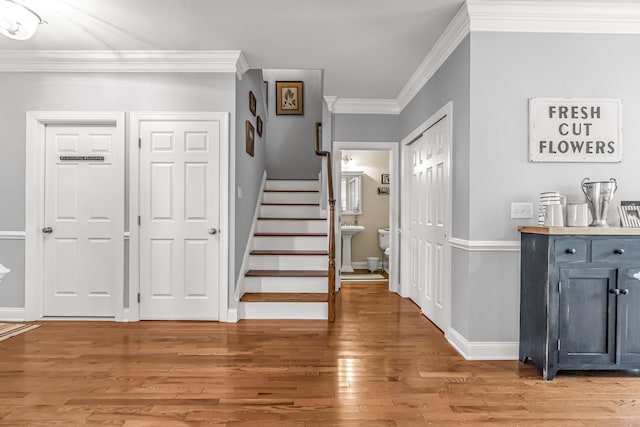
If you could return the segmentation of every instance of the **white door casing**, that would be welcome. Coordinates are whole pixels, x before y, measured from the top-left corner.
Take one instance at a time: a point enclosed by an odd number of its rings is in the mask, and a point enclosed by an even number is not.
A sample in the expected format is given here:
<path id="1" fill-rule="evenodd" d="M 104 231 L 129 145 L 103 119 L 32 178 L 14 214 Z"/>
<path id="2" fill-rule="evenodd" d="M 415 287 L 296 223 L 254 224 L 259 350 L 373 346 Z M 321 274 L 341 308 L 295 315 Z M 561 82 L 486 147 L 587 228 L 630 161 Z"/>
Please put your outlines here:
<path id="1" fill-rule="evenodd" d="M 45 247 L 46 239 L 52 237 L 42 233 L 43 228 L 47 226 L 45 219 L 45 197 L 46 193 L 45 178 L 47 126 L 94 126 L 111 127 L 115 130 L 112 141 L 115 152 L 123 153 L 125 141 L 124 135 L 125 123 L 123 112 L 81 112 L 54 111 L 50 112 L 27 112 L 26 119 L 25 236 L 25 307 L 24 316 L 25 320 L 34 320 L 44 318 L 45 284 Z M 123 249 L 121 249 L 120 256 L 121 261 L 114 260 L 111 272 L 114 278 L 113 291 L 115 298 L 115 319 L 119 321 L 125 319 L 124 306 L 120 303 L 124 294 L 123 261 Z M 121 173 L 113 177 L 113 188 L 121 188 L 124 192 L 124 167 Z M 115 227 L 121 230 L 124 217 L 124 197 L 119 204 L 123 208 L 118 218 L 114 218 L 112 225 L 119 222 Z M 124 244 L 122 231 L 115 242 L 116 246 L 123 248 Z M 123 154 L 116 154 L 123 160 Z"/>
<path id="2" fill-rule="evenodd" d="M 341 263 L 341 255 L 340 251 L 341 242 L 340 221 L 341 179 L 342 164 L 341 159 L 341 150 L 385 150 L 389 152 L 390 172 L 391 179 L 389 200 L 390 208 L 389 212 L 390 244 L 391 254 L 389 262 L 390 275 L 389 280 L 389 291 L 400 293 L 400 240 L 399 235 L 400 211 L 399 207 L 400 179 L 393 179 L 393 177 L 400 174 L 401 169 L 398 165 L 400 157 L 399 146 L 398 142 L 371 142 L 349 141 L 333 141 L 333 179 L 336 202 L 335 229 L 336 233 L 336 262 Z M 337 268 L 336 281 L 336 289 L 341 287 L 340 276 Z"/>
<path id="3" fill-rule="evenodd" d="M 132 227 L 131 239 L 132 257 L 130 273 L 132 293 L 140 292 L 139 319 L 154 319 L 226 320 L 227 306 L 228 226 L 227 211 L 228 117 L 227 113 L 132 113 L 132 140 L 141 140 L 140 148 L 136 147 L 136 155 L 132 154 L 132 164 L 139 165 L 132 174 L 132 223 L 137 224 L 139 212 L 141 225 Z M 137 308 L 137 301 L 130 302 Z"/>
<path id="4" fill-rule="evenodd" d="M 449 237 L 451 232 L 451 104 L 449 103 L 420 127 L 420 132 L 407 139 L 403 148 L 403 251 L 404 255 L 403 272 L 404 283 L 408 288 L 403 292 L 421 307 L 423 313 L 446 333 L 450 323 L 450 297 L 451 277 Z"/>
<path id="5" fill-rule="evenodd" d="M 62 126 L 48 125 L 46 129 L 45 195 L 44 223 L 47 228 L 43 230 L 45 271 L 44 280 L 44 316 L 85 317 L 115 317 L 118 303 L 122 303 L 122 294 L 117 294 L 118 283 L 123 281 L 124 258 L 124 144 L 119 139 L 115 126 Z"/>

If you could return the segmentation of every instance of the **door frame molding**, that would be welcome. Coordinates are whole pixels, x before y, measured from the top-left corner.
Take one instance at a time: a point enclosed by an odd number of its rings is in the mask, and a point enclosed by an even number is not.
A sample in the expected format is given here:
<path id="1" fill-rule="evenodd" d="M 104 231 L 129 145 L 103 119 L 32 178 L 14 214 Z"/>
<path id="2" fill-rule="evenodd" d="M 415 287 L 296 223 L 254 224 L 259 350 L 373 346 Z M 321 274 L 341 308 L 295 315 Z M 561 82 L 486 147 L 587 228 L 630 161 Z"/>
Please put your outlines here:
<path id="1" fill-rule="evenodd" d="M 137 141 L 140 135 L 140 121 L 163 121 L 167 120 L 186 121 L 220 121 L 221 140 L 220 149 L 220 222 L 219 226 L 220 246 L 220 261 L 218 274 L 219 286 L 219 322 L 227 322 L 228 314 L 230 233 L 229 208 L 229 113 L 220 112 L 135 111 L 129 113 L 130 124 L 129 139 L 130 143 L 129 162 L 130 167 L 129 182 L 129 222 L 130 226 L 129 247 L 129 295 L 127 321 L 140 321 L 140 313 L 137 295 L 140 291 L 140 236 L 139 227 L 133 226 L 138 222 L 139 208 L 140 172 L 139 167 L 140 156 Z"/>
<path id="2" fill-rule="evenodd" d="M 26 142 L 25 211 L 25 310 L 24 314 L 25 320 L 34 320 L 44 318 L 44 239 L 40 230 L 44 225 L 45 193 L 45 185 L 46 125 L 84 125 L 115 126 L 117 141 L 124 146 L 125 142 L 125 113 L 117 111 L 94 112 L 86 111 L 27 111 L 26 116 Z M 122 301 L 124 293 L 124 274 L 121 280 L 115 286 L 116 301 Z M 124 308 L 122 303 L 116 303 L 115 320 L 122 321 L 124 317 Z M 124 239 L 122 241 L 122 264 L 124 267 Z M 126 159 L 123 158 L 123 172 L 126 173 Z M 125 215 L 123 199 L 123 220 Z"/>
<path id="3" fill-rule="evenodd" d="M 450 144 L 448 152 L 449 173 L 446 185 L 448 193 L 448 197 L 445 215 L 448 221 L 444 248 L 447 259 L 444 275 L 446 294 L 445 299 L 446 305 L 446 323 L 442 329 L 447 335 L 450 328 L 452 311 L 451 306 L 452 269 L 451 260 L 451 245 L 450 241 L 452 234 L 452 214 L 453 166 L 452 162 L 453 142 L 453 102 L 449 101 L 401 141 L 401 169 L 402 191 L 401 195 L 402 227 L 406 228 L 410 221 L 409 216 L 408 171 L 406 166 L 408 146 L 419 138 L 430 128 L 445 117 L 448 117 L 447 129 L 450 139 Z M 410 293 L 409 282 L 404 280 L 400 292 L 401 296 L 408 297 Z M 409 257 L 404 255 L 401 266 L 404 277 L 409 274 L 408 263 Z M 409 243 L 407 239 L 402 239 L 401 250 L 403 254 L 409 254 Z"/>
<path id="4" fill-rule="evenodd" d="M 389 151 L 391 169 L 389 170 L 391 177 L 395 176 L 396 170 L 400 171 L 400 154 L 398 142 L 346 141 L 334 141 L 332 151 L 333 155 L 334 187 L 335 197 L 338 202 L 341 200 L 341 186 L 334 183 L 340 183 L 340 179 L 342 168 L 341 155 L 338 155 L 341 150 L 380 151 Z M 399 180 L 391 178 L 389 201 L 390 205 L 389 218 L 391 258 L 389 262 L 390 275 L 389 280 L 389 290 L 393 292 L 400 293 L 400 286 L 399 281 L 400 273 L 399 269 L 400 265 L 399 260 L 400 237 L 399 232 L 400 228 L 399 217 L 400 213 L 398 207 L 400 184 Z M 341 237 L 339 220 L 340 214 L 335 215 L 336 245 L 336 254 L 337 262 L 341 263 Z M 340 275 L 337 271 L 336 283 L 338 290 L 341 285 Z"/>

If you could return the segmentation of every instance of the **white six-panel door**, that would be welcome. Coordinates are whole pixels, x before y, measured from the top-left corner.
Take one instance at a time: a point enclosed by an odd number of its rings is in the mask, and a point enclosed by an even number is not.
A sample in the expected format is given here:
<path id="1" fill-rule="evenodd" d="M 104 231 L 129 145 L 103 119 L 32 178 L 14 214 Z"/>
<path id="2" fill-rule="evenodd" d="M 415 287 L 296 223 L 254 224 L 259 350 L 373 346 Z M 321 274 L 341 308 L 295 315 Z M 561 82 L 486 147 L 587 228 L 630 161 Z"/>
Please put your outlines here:
<path id="1" fill-rule="evenodd" d="M 220 195 L 220 162 L 221 125 L 219 121 L 193 121 L 166 120 L 162 121 L 141 121 L 140 126 L 140 186 L 139 190 L 140 230 L 140 319 L 182 319 L 219 320 L 218 288 L 219 251 Z"/>
<path id="2" fill-rule="evenodd" d="M 44 241 L 44 302 L 43 312 L 44 316 L 103 317 L 115 317 L 117 305 L 122 302 L 122 296 L 115 293 L 123 279 L 124 248 L 123 244 L 124 220 L 124 145 L 117 136 L 115 127 L 87 126 L 47 126 L 45 144 L 45 197 L 43 237 Z"/>
<path id="3" fill-rule="evenodd" d="M 449 305 L 448 298 L 450 273 L 449 268 L 448 231 L 450 226 L 448 209 L 450 203 L 449 184 L 450 165 L 449 154 L 451 140 L 447 115 L 427 129 L 417 140 L 406 147 L 405 164 L 409 186 L 407 203 L 409 210 L 408 244 L 409 258 L 407 265 L 409 284 L 409 297 L 420 306 L 424 314 L 443 330 L 448 327 Z"/>

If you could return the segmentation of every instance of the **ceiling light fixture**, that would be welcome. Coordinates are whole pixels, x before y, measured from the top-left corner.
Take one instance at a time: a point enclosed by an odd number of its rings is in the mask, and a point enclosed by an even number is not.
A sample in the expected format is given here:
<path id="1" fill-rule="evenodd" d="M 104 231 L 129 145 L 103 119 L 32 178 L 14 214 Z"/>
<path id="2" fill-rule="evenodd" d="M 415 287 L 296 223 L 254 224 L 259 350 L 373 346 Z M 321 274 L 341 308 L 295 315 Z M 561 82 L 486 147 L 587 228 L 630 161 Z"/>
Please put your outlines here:
<path id="1" fill-rule="evenodd" d="M 10 38 L 18 40 L 26 40 L 31 38 L 35 33 L 39 25 L 45 22 L 37 13 L 19 1 L 13 0 L 0 0 L 0 33 Z"/>

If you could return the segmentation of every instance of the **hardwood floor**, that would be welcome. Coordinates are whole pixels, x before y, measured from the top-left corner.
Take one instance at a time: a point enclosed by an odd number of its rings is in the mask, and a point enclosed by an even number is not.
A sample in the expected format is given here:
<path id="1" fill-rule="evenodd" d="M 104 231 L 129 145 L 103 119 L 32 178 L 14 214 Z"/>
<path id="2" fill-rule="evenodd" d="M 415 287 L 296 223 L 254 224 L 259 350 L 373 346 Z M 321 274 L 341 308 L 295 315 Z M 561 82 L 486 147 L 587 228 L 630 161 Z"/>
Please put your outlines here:
<path id="1" fill-rule="evenodd" d="M 106 424 L 114 426 L 212 425 L 311 426 L 422 426 L 426 425 L 621 426 L 640 425 L 640 378 L 617 373 L 560 373 L 552 383 L 540 380 L 533 366 L 515 362 L 465 362 L 410 301 L 388 293 L 385 284 L 346 282 L 337 299 L 338 315 L 334 325 L 325 321 L 242 321 L 237 324 L 202 322 L 143 322 L 126 324 L 109 322 L 42 322 L 43 327 L 0 343 L 0 426 L 32 426 Z"/>

